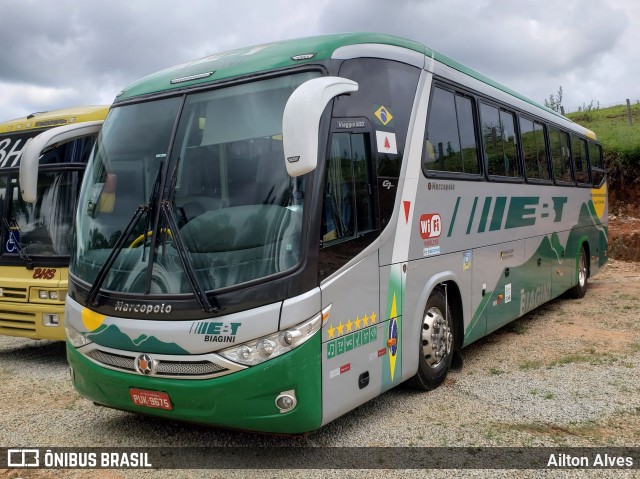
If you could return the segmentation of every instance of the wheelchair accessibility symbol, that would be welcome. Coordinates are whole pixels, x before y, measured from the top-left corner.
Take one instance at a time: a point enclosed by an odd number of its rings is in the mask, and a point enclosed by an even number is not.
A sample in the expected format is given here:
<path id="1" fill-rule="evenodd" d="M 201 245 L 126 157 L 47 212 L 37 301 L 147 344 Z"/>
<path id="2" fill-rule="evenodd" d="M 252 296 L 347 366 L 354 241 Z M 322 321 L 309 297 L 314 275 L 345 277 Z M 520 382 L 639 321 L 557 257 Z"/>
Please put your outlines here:
<path id="1" fill-rule="evenodd" d="M 19 232 L 15 231 L 12 230 L 5 244 L 5 252 L 10 253 L 15 253 L 19 251 L 18 245 L 19 243 Z"/>

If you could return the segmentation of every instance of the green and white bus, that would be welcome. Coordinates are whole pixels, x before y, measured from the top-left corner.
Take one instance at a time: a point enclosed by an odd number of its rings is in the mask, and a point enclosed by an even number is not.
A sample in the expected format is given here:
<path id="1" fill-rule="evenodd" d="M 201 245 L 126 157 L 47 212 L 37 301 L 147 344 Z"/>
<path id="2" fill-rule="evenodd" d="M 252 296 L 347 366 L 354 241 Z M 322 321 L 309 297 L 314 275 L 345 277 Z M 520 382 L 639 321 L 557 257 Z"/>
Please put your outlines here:
<path id="1" fill-rule="evenodd" d="M 80 196 L 66 307 L 67 352 L 74 384 L 80 394 L 101 405 L 168 418 L 249 430 L 294 433 L 314 430 L 404 381 L 429 391 L 443 382 L 450 368 L 461 366 L 460 349 L 567 291 L 582 297 L 589 279 L 607 260 L 607 199 L 602 150 L 592 132 L 418 42 L 377 34 L 344 34 L 278 42 L 215 55 L 148 76 L 118 94 L 90 157 Z"/>

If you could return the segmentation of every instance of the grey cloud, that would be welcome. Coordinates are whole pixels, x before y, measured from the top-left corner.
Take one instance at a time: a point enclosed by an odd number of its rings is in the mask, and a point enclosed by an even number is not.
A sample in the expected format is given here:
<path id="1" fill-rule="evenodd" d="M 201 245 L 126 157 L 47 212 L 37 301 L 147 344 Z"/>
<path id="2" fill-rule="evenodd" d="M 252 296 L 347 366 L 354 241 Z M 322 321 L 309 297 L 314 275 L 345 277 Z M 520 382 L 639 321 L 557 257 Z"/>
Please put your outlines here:
<path id="1" fill-rule="evenodd" d="M 319 28 L 326 30 L 330 28 L 339 31 L 375 31 L 400 35 L 418 41 L 540 101 L 557 90 L 558 85 L 578 72 L 588 72 L 597 68 L 603 57 L 615 49 L 629 23 L 624 13 L 602 2 L 569 0 L 562 2 L 554 0 L 528 0 L 524 1 L 500 0 L 469 1 L 459 0 L 432 0 L 428 1 L 404 0 L 391 2 L 383 0 L 358 0 L 350 2 L 332 2 L 321 15 Z"/>
<path id="2" fill-rule="evenodd" d="M 0 101 L 2 120 L 20 111 L 24 115 L 32 110 L 69 106 L 76 103 L 109 103 L 122 87 L 153 72 L 209 54 L 248 45 L 316 34 L 352 31 L 370 31 L 395 34 L 419 41 L 540 101 L 563 84 L 568 97 L 573 92 L 583 95 L 602 91 L 605 84 L 610 89 L 614 81 L 630 85 L 632 80 L 615 77 L 603 71 L 603 60 L 614 66 L 622 44 L 636 39 L 629 25 L 639 26 L 631 7 L 620 0 L 534 0 L 317 0 L 312 4 L 291 0 L 238 0 L 231 2 L 196 0 L 177 2 L 170 0 L 95 0 L 91 1 L 59 0 L 52 2 L 29 0 L 5 0 L 0 14 L 0 85 L 8 85 Z M 625 74 L 630 78 L 637 67 L 626 58 Z M 42 89 L 40 104 L 34 88 Z M 617 2 L 624 11 L 611 6 Z M 590 100 L 581 97 L 574 102 Z"/>

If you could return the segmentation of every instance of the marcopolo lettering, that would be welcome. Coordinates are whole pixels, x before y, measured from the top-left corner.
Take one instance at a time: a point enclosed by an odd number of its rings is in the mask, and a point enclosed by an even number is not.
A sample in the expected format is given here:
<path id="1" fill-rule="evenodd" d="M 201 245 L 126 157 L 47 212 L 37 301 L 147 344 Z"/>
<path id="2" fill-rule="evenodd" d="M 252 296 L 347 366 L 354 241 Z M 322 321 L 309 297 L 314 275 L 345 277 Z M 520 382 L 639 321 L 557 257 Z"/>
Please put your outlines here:
<path id="1" fill-rule="evenodd" d="M 114 310 L 120 312 L 129 312 L 145 314 L 149 314 L 154 313 L 159 314 L 169 314 L 172 310 L 172 306 L 164 303 L 160 305 L 156 305 L 135 303 L 136 304 L 126 303 L 121 301 L 117 301 Z"/>

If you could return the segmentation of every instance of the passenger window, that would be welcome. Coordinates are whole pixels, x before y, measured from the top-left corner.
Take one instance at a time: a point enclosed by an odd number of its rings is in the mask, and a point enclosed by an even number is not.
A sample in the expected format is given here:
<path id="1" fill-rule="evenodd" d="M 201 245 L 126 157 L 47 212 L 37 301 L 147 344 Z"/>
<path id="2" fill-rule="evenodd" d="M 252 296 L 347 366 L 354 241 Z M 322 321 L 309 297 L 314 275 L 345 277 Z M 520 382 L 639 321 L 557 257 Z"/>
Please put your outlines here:
<path id="1" fill-rule="evenodd" d="M 578 184 L 586 185 L 590 184 L 587 154 L 586 140 L 573 136 L 572 137 L 572 154 L 576 180 Z"/>
<path id="2" fill-rule="evenodd" d="M 482 133 L 484 141 L 485 155 L 487 162 L 487 171 L 490 176 L 515 177 L 521 177 L 518 159 L 518 151 L 517 138 L 515 132 L 515 123 L 513 114 L 486 104 L 481 104 L 481 121 Z"/>
<path id="3" fill-rule="evenodd" d="M 331 148 L 327 164 L 321 232 L 323 244 L 329 243 L 335 240 L 354 238 L 373 229 L 375 225 L 372 195 L 372 181 L 368 147 L 368 138 L 364 134 L 334 133 L 332 137 Z"/>
<path id="4" fill-rule="evenodd" d="M 467 173 L 476 175 L 480 173 L 474 125 L 473 105 L 470 98 L 439 88 L 434 88 L 426 134 L 425 151 L 423 157 L 423 172 L 433 171 Z"/>
<path id="5" fill-rule="evenodd" d="M 549 140 L 552 160 L 553 172 L 556 182 L 568 182 L 573 183 L 573 178 L 571 168 L 571 159 L 569 153 L 568 139 L 569 135 L 554 128 L 549 128 Z"/>
<path id="6" fill-rule="evenodd" d="M 550 174 L 547 162 L 547 153 L 544 135 L 544 125 L 525 118 L 520 119 L 522 149 L 524 157 L 525 174 L 528 179 L 545 180 L 550 180 Z"/>
<path id="7" fill-rule="evenodd" d="M 589 140 L 589 155 L 592 178 L 592 184 L 596 187 L 600 186 L 603 182 L 605 177 L 605 166 L 602 155 L 602 151 L 601 146 Z"/>

